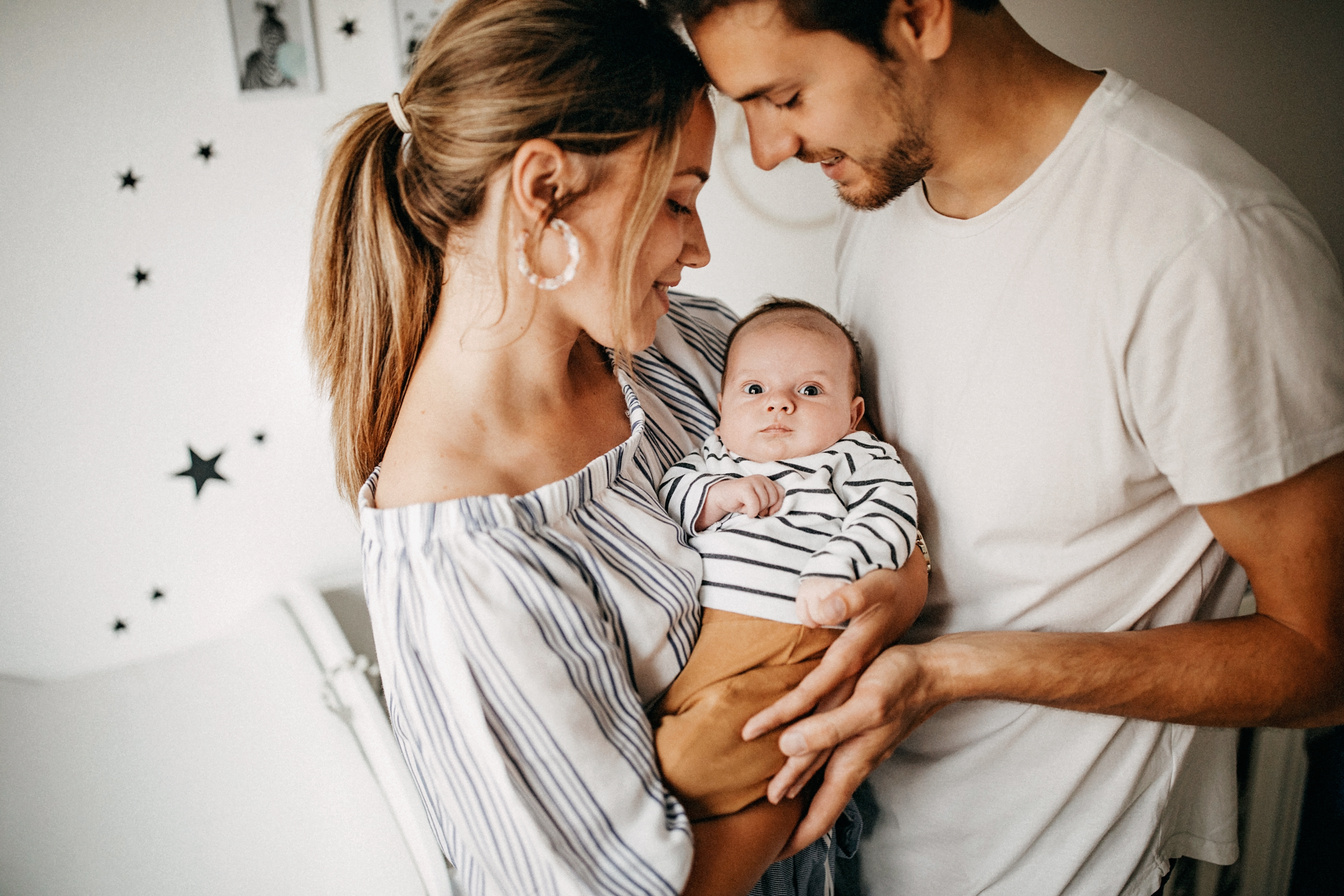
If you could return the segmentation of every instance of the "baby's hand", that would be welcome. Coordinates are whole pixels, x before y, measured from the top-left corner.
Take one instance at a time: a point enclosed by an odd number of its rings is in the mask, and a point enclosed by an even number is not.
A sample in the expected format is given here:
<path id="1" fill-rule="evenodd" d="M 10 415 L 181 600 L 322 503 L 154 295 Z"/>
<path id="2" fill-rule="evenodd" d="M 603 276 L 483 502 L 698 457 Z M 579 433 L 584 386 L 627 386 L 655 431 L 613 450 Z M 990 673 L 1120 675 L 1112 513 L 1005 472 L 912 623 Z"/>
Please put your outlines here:
<path id="1" fill-rule="evenodd" d="M 796 598 L 796 611 L 801 624 L 810 628 L 816 628 L 820 626 L 837 624 L 844 620 L 835 618 L 834 607 L 829 613 L 823 606 L 829 596 L 848 583 L 842 579 L 814 576 L 803 578 Z"/>
<path id="2" fill-rule="evenodd" d="M 711 485 L 707 491 L 703 508 L 696 522 L 696 531 L 702 531 L 717 522 L 730 513 L 739 513 L 751 517 L 767 516 L 778 511 L 785 496 L 785 490 L 770 478 L 758 474 L 739 478 L 725 479 Z"/>

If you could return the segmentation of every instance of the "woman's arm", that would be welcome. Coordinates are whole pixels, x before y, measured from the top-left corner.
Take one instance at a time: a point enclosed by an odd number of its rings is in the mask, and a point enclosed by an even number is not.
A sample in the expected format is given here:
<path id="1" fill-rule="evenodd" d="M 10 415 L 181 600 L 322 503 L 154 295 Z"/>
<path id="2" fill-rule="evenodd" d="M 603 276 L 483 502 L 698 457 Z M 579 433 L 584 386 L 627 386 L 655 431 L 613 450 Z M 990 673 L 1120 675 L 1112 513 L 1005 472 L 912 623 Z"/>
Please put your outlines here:
<path id="1" fill-rule="evenodd" d="M 439 841 L 451 858 L 490 880 L 501 892 L 537 894 L 677 895 L 689 872 L 692 854 L 691 830 L 664 788 L 654 758 L 651 732 L 628 672 L 614 622 L 562 545 L 515 530 L 457 534 L 446 544 L 432 539 L 423 550 L 374 554 L 366 567 L 379 654 L 393 725 Z"/>

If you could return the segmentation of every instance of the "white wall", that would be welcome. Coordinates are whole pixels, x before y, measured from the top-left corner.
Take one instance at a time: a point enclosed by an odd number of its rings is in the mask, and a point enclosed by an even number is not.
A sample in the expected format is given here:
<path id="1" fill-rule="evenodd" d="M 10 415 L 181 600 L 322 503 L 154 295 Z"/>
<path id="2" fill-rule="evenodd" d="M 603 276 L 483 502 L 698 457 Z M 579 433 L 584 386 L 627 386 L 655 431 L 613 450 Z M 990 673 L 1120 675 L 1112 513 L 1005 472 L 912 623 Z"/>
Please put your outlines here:
<path id="1" fill-rule="evenodd" d="M 154 654 L 215 632 L 285 580 L 352 574 L 359 564 L 354 516 L 334 497 L 324 409 L 311 388 L 300 341 L 310 220 L 328 128 L 355 105 L 384 99 L 399 83 L 390 0 L 314 0 L 323 92 L 309 96 L 240 98 L 235 89 L 225 0 L 0 0 L 0 378 L 0 463 L 10 476 L 0 496 L 0 674 L 67 674 Z M 1246 0 L 1009 0 L 1009 8 L 1049 46 L 1085 66 L 1114 66 L 1224 128 L 1282 176 L 1316 214 L 1337 252 L 1344 248 L 1344 53 L 1344 4 L 1331 0 L 1253 4 Z M 717 167 L 702 204 L 715 261 L 683 284 L 745 307 L 765 291 L 829 301 L 832 227 L 796 223 L 827 218 L 834 204 L 818 171 L 753 172 L 725 114 Z M 187 465 L 187 445 L 206 457 L 224 451 L 217 467 L 229 482 L 207 482 L 198 500 L 190 480 L 172 476 Z M 795 223 L 768 223 L 736 198 L 734 180 L 772 217 Z M 135 191 L 119 189 L 118 173 L 131 166 L 142 179 Z M 212 141 L 217 155 L 207 163 L 195 156 L 197 141 Z M 150 282 L 137 288 L 129 276 L 138 264 L 150 271 Z M 352 39 L 337 30 L 346 16 L 359 22 Z"/>

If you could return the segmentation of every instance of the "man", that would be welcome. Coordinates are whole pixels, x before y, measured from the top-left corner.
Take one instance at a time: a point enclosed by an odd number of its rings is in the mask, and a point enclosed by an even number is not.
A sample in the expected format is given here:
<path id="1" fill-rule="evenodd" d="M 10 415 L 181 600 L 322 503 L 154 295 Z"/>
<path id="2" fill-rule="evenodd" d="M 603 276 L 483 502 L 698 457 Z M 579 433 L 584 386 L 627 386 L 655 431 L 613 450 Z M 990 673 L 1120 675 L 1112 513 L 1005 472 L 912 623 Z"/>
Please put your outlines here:
<path id="1" fill-rule="evenodd" d="M 849 701 L 789 727 L 780 746 L 794 758 L 772 785 L 772 798 L 790 791 L 817 752 L 838 744 L 795 843 L 823 832 L 869 772 L 881 809 L 862 861 L 871 894 L 1153 894 L 1178 855 L 1226 864 L 1236 858 L 1234 726 L 1344 724 L 1344 308 L 1338 268 L 1311 218 L 1278 181 L 1223 136 L 1115 73 L 1082 71 L 1038 46 L 998 3 L 946 0 L 663 0 L 686 27 L 717 87 L 745 109 L 755 163 L 766 169 L 791 156 L 820 164 L 849 204 L 837 253 L 840 311 L 864 347 L 869 404 L 915 478 L 934 566 L 926 611 L 905 644 L 887 649 L 863 672 Z M 749 737 L 803 713 L 855 664 L 848 652 L 746 726 Z M 1256 611 L 1235 618 L 1249 576 Z"/>

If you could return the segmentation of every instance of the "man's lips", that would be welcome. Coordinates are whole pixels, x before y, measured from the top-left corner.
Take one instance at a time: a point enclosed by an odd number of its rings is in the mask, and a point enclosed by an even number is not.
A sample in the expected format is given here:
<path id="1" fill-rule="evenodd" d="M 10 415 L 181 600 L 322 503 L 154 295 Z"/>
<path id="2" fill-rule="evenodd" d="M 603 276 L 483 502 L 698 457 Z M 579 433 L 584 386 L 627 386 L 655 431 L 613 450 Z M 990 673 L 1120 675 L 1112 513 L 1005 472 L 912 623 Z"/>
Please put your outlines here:
<path id="1" fill-rule="evenodd" d="M 832 179 L 836 179 L 839 173 L 838 168 L 847 157 L 844 153 L 836 151 L 821 152 L 817 151 L 801 151 L 796 156 L 799 160 L 809 164 L 814 163 L 819 164 L 823 172 Z"/>

